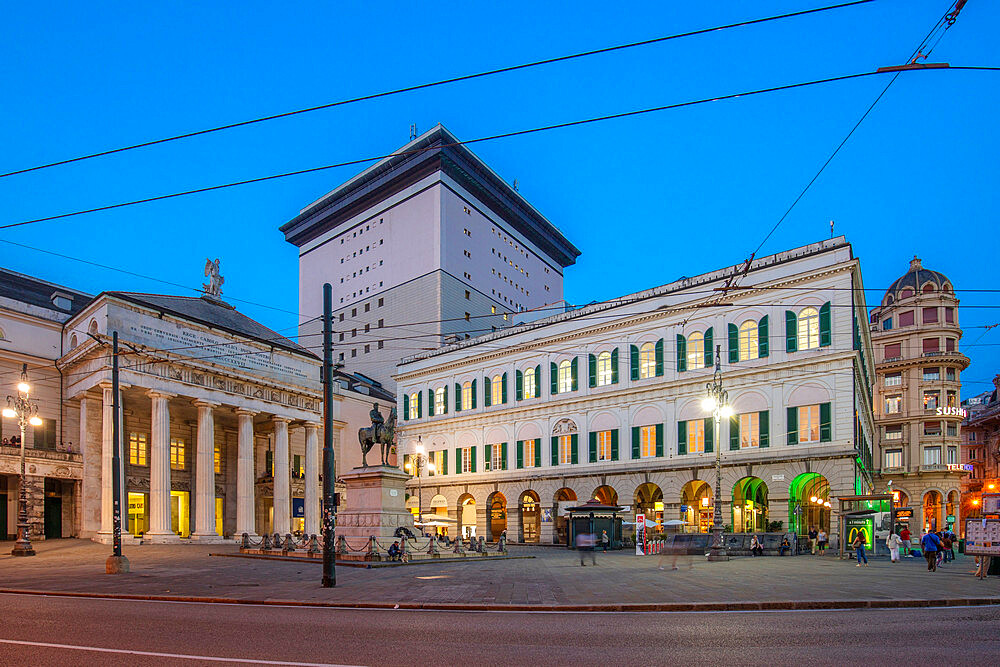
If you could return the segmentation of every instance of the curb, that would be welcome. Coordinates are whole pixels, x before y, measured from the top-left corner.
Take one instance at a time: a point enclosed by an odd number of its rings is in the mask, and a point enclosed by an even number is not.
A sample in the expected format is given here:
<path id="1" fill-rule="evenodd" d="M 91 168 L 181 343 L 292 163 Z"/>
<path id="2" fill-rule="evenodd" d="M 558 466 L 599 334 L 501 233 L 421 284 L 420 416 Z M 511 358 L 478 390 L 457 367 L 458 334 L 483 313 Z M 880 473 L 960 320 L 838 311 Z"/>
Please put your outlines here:
<path id="1" fill-rule="evenodd" d="M 966 598 L 947 598 L 920 600 L 826 600 L 746 602 L 664 603 L 634 603 L 563 605 L 428 603 L 404 602 L 336 602 L 185 596 L 98 593 L 10 589 L 0 589 L 0 594 L 4 594 L 142 601 L 182 602 L 285 607 L 307 607 L 341 609 L 466 611 L 487 612 L 566 612 L 583 613 L 634 612 L 779 611 L 866 609 L 893 609 L 1000 605 L 1000 597 Z"/>

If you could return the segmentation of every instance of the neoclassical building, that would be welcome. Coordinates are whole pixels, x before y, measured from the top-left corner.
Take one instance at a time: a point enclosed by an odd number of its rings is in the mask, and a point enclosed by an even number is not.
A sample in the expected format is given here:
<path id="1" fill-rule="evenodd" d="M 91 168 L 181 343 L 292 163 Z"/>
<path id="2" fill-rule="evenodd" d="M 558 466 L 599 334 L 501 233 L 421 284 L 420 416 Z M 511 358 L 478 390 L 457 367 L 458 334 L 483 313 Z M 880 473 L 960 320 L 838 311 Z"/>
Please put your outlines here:
<path id="1" fill-rule="evenodd" d="M 504 529 L 512 541 L 554 543 L 566 540 L 565 509 L 594 497 L 661 521 L 682 518 L 690 531 L 708 531 L 715 489 L 714 456 L 721 452 L 724 517 L 729 530 L 764 531 L 769 525 L 804 532 L 808 525 L 837 526 L 837 497 L 872 491 L 873 430 L 870 383 L 874 374 L 859 264 L 845 238 L 839 237 L 690 278 L 507 329 L 402 360 L 396 376 L 401 423 L 400 446 L 407 462 L 420 445 L 436 469 L 411 483 L 409 506 L 439 518 L 450 532 L 496 539 Z M 713 374 L 716 349 L 721 353 L 721 371 L 734 413 L 718 432 L 701 404 Z"/>
<path id="2" fill-rule="evenodd" d="M 959 526 L 961 484 L 966 474 L 961 457 L 961 424 L 964 414 L 961 404 L 961 374 L 969 365 L 969 359 L 958 350 L 962 332 L 959 321 L 959 303 L 950 280 L 941 273 L 924 268 L 915 256 L 908 270 L 887 289 L 879 306 L 873 309 L 870 316 L 871 335 L 876 357 L 876 382 L 874 390 L 875 419 L 879 430 L 878 485 L 883 492 L 890 483 L 898 506 L 914 508 L 910 531 L 943 530 L 950 515 Z"/>

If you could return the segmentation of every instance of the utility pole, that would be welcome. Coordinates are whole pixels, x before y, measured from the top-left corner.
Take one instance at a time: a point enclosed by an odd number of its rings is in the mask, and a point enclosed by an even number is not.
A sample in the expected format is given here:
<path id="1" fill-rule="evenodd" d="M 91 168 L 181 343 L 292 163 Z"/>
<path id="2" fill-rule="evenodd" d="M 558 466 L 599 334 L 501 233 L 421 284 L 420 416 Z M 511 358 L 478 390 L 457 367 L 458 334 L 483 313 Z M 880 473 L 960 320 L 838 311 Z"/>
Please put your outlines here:
<path id="1" fill-rule="evenodd" d="M 111 574 L 129 573 L 129 560 L 122 555 L 121 533 L 122 525 L 122 509 L 121 505 L 122 493 L 120 417 L 121 411 L 119 393 L 120 389 L 119 374 L 118 343 L 118 334 L 115 330 L 112 337 L 112 443 L 113 450 L 112 457 L 113 519 L 113 554 L 106 560 L 106 573 Z"/>
<path id="2" fill-rule="evenodd" d="M 323 358 L 322 377 L 324 401 L 324 413 L 323 418 L 324 434 L 323 457 L 323 508 L 322 512 L 323 558 L 322 587 L 328 588 L 336 586 L 335 561 L 335 529 L 336 521 L 335 492 L 335 457 L 333 445 L 333 358 L 332 331 L 332 286 L 326 282 L 323 287 Z"/>

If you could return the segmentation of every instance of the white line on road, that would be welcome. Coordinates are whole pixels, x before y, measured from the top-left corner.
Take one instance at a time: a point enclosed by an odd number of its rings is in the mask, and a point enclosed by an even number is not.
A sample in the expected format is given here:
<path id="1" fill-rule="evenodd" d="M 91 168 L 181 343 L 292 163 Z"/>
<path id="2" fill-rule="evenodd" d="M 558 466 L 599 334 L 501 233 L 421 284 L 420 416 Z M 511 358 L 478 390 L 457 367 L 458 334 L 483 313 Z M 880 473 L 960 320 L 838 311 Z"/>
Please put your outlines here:
<path id="1" fill-rule="evenodd" d="M 279 661 L 244 658 L 184 654 L 123 649 L 52 643 L 5 639 L 0 639 L 0 643 L 27 646 L 59 649 L 145 656 L 221 662 L 232 662 L 254 664 L 279 665 L 302 667 L 350 667 L 345 665 L 338 665 L 331 663 L 322 663 Z"/>

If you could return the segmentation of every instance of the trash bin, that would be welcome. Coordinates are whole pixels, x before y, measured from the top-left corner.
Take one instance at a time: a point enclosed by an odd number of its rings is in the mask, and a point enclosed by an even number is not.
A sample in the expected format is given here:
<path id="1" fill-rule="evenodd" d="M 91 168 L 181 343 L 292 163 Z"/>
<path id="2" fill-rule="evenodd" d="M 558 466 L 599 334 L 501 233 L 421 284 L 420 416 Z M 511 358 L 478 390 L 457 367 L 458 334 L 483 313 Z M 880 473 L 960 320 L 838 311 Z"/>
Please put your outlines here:
<path id="1" fill-rule="evenodd" d="M 958 542 L 958 553 L 964 554 L 965 552 L 965 539 L 959 539 Z"/>

